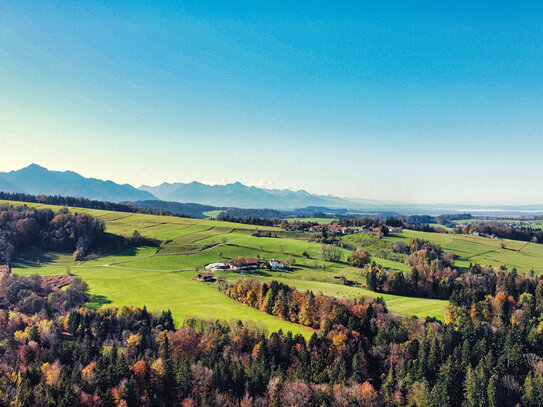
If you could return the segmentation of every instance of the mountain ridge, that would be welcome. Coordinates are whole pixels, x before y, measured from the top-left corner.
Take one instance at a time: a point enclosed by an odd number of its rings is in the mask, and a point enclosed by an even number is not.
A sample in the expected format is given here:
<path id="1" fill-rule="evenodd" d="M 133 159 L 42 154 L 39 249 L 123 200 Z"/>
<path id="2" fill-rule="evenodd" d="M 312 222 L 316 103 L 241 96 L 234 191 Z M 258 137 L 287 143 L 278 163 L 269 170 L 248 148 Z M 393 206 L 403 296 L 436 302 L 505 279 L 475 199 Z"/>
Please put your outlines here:
<path id="1" fill-rule="evenodd" d="M 21 192 L 36 195 L 41 194 L 71 196 L 115 202 L 119 202 L 125 200 L 148 200 L 157 199 L 155 196 L 148 192 L 140 190 L 129 184 L 118 184 L 110 180 L 102 180 L 95 178 L 87 178 L 73 171 L 53 171 L 41 166 L 37 164 L 31 164 L 26 167 L 16 170 L 0 173 L 0 189 L 9 192 Z"/>
<path id="2" fill-rule="evenodd" d="M 343 207 L 354 208 L 354 203 L 339 197 L 312 194 L 304 190 L 293 191 L 288 189 L 268 189 L 250 186 L 237 182 L 221 185 L 208 185 L 195 181 L 188 183 L 163 183 L 156 186 L 143 185 L 138 188 L 151 193 L 163 201 L 196 202 L 206 205 L 246 208 L 292 209 L 309 206 Z"/>
<path id="3" fill-rule="evenodd" d="M 224 185 L 209 185 L 196 181 L 188 183 L 163 183 L 156 186 L 143 185 L 137 188 L 129 184 L 118 184 L 110 180 L 102 180 L 95 178 L 87 178 L 73 171 L 52 171 L 35 163 L 23 168 L 6 172 L 0 172 L 0 191 L 25 193 L 33 195 L 52 195 L 82 197 L 89 199 L 113 202 L 162 201 L 206 205 L 220 208 L 263 209 L 290 211 L 311 207 L 318 208 L 327 208 L 334 212 L 341 209 L 352 210 L 359 212 L 378 212 L 412 214 L 436 214 L 466 212 L 494 215 L 514 214 L 520 216 L 543 213 L 543 204 L 521 205 L 482 205 L 460 204 L 419 204 L 396 202 L 384 202 L 371 199 L 349 198 L 312 194 L 302 189 L 295 191 L 287 189 L 268 189 L 245 185 L 239 181 Z M 192 212 L 194 208 L 187 206 Z"/>

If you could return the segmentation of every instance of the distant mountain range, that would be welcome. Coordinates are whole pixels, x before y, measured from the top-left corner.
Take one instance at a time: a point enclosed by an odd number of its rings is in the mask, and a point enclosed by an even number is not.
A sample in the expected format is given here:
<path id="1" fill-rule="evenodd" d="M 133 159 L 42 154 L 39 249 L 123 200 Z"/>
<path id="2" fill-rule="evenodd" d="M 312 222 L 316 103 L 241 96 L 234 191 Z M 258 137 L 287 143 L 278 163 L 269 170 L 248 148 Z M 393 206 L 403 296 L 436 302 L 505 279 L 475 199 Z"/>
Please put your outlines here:
<path id="1" fill-rule="evenodd" d="M 197 182 L 189 183 L 164 183 L 155 187 L 143 185 L 138 189 L 151 193 L 163 201 L 188 202 L 196 202 L 202 204 L 223 207 L 282 209 L 286 210 L 311 206 L 317 206 L 335 208 L 353 207 L 355 204 L 341 198 L 330 196 L 315 195 L 302 190 L 297 191 L 259 188 L 253 186 L 249 187 L 239 182 L 223 185 L 208 185 Z"/>
<path id="2" fill-rule="evenodd" d="M 70 196 L 114 202 L 129 201 L 142 201 L 160 200 L 173 202 L 196 203 L 216 207 L 291 209 L 312 206 L 336 208 L 353 207 L 353 203 L 333 196 L 324 196 L 311 194 L 305 191 L 273 190 L 247 186 L 238 182 L 225 185 L 208 185 L 197 182 L 168 184 L 164 183 L 155 187 L 143 186 L 138 189 L 128 184 L 121 185 L 113 182 L 84 177 L 74 171 L 52 171 L 36 164 L 32 164 L 19 170 L 0 173 L 0 191 L 11 192 L 20 192 L 36 195 L 42 194 Z"/>
<path id="3" fill-rule="evenodd" d="M 297 191 L 249 187 L 238 182 L 224 185 L 208 185 L 197 182 L 185 183 L 164 183 L 154 187 L 143 185 L 139 189 L 127 184 L 121 185 L 113 182 L 84 177 L 72 171 L 51 171 L 36 164 L 32 164 L 27 167 L 14 171 L 0 173 L 0 191 L 11 192 L 20 192 L 35 195 L 41 194 L 80 197 L 96 200 L 114 202 L 132 202 L 143 207 L 166 210 L 198 217 L 202 217 L 204 212 L 229 208 L 228 212 L 240 216 L 249 212 L 251 216 L 269 216 L 274 217 L 282 213 L 307 214 L 318 212 L 340 214 L 346 216 L 368 213 L 428 214 L 433 215 L 458 212 L 497 216 L 513 215 L 517 216 L 539 214 L 543 213 L 543 205 L 516 205 L 501 206 L 432 204 L 387 203 L 373 200 L 351 199 L 312 194 L 302 190 Z M 233 209 L 240 209 L 236 213 Z"/>
<path id="4" fill-rule="evenodd" d="M 119 185 L 111 181 L 105 181 L 93 178 L 86 178 L 72 171 L 51 171 L 36 164 L 32 164 L 24 168 L 16 171 L 0 173 L 0 190 L 7 192 L 21 192 L 36 195 L 40 194 L 69 196 L 114 202 L 124 201 L 149 200 L 157 199 L 153 194 L 136 188 L 128 184 Z"/>

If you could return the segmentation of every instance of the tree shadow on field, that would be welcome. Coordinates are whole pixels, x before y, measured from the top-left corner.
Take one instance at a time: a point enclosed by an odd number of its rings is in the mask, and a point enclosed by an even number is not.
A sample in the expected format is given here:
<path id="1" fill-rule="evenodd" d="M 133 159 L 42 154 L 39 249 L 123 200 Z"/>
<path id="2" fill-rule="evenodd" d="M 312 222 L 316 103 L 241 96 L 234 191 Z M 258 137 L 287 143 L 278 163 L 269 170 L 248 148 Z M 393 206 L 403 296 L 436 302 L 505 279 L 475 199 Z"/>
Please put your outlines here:
<path id="1" fill-rule="evenodd" d="M 255 270 L 244 270 L 243 273 L 244 276 L 255 276 L 270 277 L 271 275 L 267 270 L 259 269 Z"/>
<path id="2" fill-rule="evenodd" d="M 113 302 L 106 297 L 107 296 L 97 294 L 94 294 L 90 295 L 89 300 L 85 305 L 85 307 L 90 309 L 97 310 L 103 306 L 103 305 L 107 305 L 112 303 Z"/>
<path id="3" fill-rule="evenodd" d="M 124 257 L 124 256 L 128 257 L 132 257 L 136 255 L 137 253 L 137 247 L 130 247 L 128 248 L 119 250 L 110 248 L 108 249 L 103 249 L 98 252 L 99 257 L 113 256 Z"/>
<path id="4" fill-rule="evenodd" d="M 42 264 L 49 264 L 53 263 L 60 258 L 60 255 L 72 254 L 68 252 L 56 252 L 48 251 L 38 247 L 28 247 L 30 248 L 23 249 L 17 256 L 15 260 L 19 267 L 26 268 L 30 266 L 34 266 Z"/>

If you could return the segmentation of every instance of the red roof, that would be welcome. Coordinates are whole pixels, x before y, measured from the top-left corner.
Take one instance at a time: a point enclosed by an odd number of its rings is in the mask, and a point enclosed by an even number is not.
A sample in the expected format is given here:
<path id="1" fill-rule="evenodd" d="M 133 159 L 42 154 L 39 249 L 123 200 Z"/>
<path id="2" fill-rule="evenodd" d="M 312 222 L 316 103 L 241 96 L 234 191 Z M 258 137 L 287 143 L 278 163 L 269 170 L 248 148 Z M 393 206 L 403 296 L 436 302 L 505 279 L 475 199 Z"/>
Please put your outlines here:
<path id="1" fill-rule="evenodd" d="M 236 266 L 247 265 L 258 265 L 258 260 L 255 258 L 243 258 L 241 259 L 235 259 L 231 261 L 232 264 Z"/>

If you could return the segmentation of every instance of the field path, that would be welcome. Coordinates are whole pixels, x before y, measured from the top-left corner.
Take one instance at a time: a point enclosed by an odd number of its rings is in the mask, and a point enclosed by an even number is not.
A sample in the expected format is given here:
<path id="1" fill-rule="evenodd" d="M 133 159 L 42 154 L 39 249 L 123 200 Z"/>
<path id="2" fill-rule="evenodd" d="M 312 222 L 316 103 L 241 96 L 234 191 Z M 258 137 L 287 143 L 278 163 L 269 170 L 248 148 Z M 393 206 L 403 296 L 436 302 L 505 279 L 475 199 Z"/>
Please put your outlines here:
<path id="1" fill-rule="evenodd" d="M 181 253 L 157 253 L 150 255 L 139 257 L 129 260 L 121 261 L 99 265 L 101 267 L 121 268 L 126 269 L 146 271 L 165 271 L 169 272 L 182 271 L 194 271 L 194 268 L 189 269 L 169 270 L 157 270 L 141 269 L 125 267 L 115 267 L 115 265 L 129 263 L 138 261 L 149 258 L 164 256 L 185 256 L 205 252 L 215 248 L 238 242 L 242 240 L 250 238 L 252 236 L 246 236 L 241 238 L 230 241 L 231 242 L 221 243 L 207 247 L 201 250 L 194 251 Z"/>

